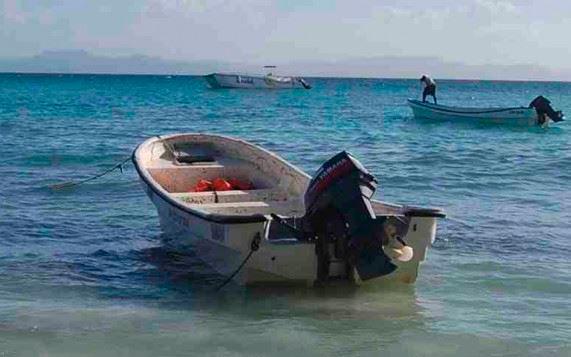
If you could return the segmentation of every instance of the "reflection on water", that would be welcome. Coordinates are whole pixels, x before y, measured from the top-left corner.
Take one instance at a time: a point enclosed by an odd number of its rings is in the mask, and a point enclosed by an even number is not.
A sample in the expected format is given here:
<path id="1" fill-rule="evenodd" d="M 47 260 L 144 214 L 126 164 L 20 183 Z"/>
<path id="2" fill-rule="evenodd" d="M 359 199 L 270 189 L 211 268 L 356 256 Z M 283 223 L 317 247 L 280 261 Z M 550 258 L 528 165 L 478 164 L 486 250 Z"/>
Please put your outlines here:
<path id="1" fill-rule="evenodd" d="M 165 280 L 160 280 L 161 287 L 169 290 L 168 299 L 161 300 L 161 306 L 180 308 L 185 301 L 193 305 L 200 304 L 202 309 L 208 309 L 211 304 L 213 309 L 249 315 L 255 311 L 262 311 L 267 307 L 274 313 L 286 308 L 287 316 L 312 316 L 316 318 L 331 316 L 338 318 L 351 319 L 421 319 L 420 309 L 416 303 L 414 285 L 391 283 L 369 284 L 359 287 L 346 283 L 339 283 L 317 288 L 308 288 L 304 286 L 267 286 L 241 287 L 232 283 L 219 290 L 218 289 L 224 278 L 220 276 L 191 252 L 183 253 L 166 249 L 162 247 L 152 247 L 139 252 L 140 258 L 151 264 L 157 271 L 145 271 L 146 276 L 163 276 Z"/>
<path id="2" fill-rule="evenodd" d="M 147 355 L 169 351 L 162 343 L 175 343 L 177 352 L 182 347 L 196 352 L 211 353 L 214 345 L 225 353 L 230 351 L 245 355 L 290 354 L 306 354 L 310 351 L 325 355 L 335 351 L 352 350 L 374 351 L 382 345 L 398 343 L 399 335 L 411 328 L 422 329 L 423 321 L 422 309 L 417 305 L 414 287 L 405 285 L 370 285 L 359 288 L 345 285 L 330 286 L 313 289 L 302 287 L 261 287 L 245 288 L 230 284 L 221 291 L 215 291 L 222 279 L 192 254 L 181 254 L 158 247 L 149 247 L 120 256 L 101 250 L 92 254 L 103 260 L 130 259 L 135 269 L 127 273 L 129 284 L 109 281 L 117 278 L 107 273 L 96 278 L 103 280 L 92 289 L 82 286 L 67 286 L 62 292 L 58 286 L 44 286 L 41 292 L 32 293 L 32 297 L 26 304 L 18 298 L 3 309 L 0 339 L 4 341 L 5 351 L 15 351 L 24 346 L 38 353 L 71 353 L 91 348 L 92 355 L 107 355 L 113 352 L 129 351 Z M 107 346 L 104 350 L 95 347 L 99 342 Z M 359 346 L 369 339 L 366 347 Z M 155 343 L 144 342 L 151 338 Z"/>
<path id="3" fill-rule="evenodd" d="M 134 250 L 109 252 L 101 249 L 89 254 L 66 254 L 51 263 L 45 276 L 31 277 L 36 268 L 26 264 L 12 265 L 27 279 L 11 281 L 20 285 L 14 288 L 10 297 L 4 289 L 0 319 L 0 341 L 3 351 L 17 355 L 17 351 L 31 351 L 36 354 L 71 355 L 77 354 L 99 356 L 116 354 L 159 355 L 185 355 L 189 350 L 196 354 L 265 355 L 327 355 L 343 353 L 370 355 L 434 354 L 443 356 L 500 354 L 529 355 L 547 353 L 563 356 L 568 350 L 559 345 L 534 348 L 505 336 L 463 333 L 442 333 L 434 322 L 449 315 L 443 303 L 450 293 L 445 280 L 439 280 L 438 267 L 444 256 L 432 256 L 437 266 L 428 266 L 426 279 L 421 280 L 421 289 L 427 290 L 426 282 L 440 290 L 441 296 L 419 298 L 416 286 L 400 284 L 370 284 L 360 287 L 334 285 L 312 289 L 301 287 L 261 287 L 245 288 L 230 284 L 220 291 L 215 291 L 223 279 L 190 252 L 184 254 L 167 249 L 163 246 L 152 246 Z M 69 277 L 63 277 L 68 271 L 76 272 L 75 279 L 90 277 L 90 284 L 69 284 Z M 92 258 L 105 269 L 94 269 L 91 263 Z M 472 265 L 471 270 L 486 270 L 486 266 Z M 35 283 L 40 288 L 32 289 L 29 283 Z M 446 253 L 450 250 L 444 246 L 439 249 Z M 59 274 L 61 280 L 54 279 Z"/>

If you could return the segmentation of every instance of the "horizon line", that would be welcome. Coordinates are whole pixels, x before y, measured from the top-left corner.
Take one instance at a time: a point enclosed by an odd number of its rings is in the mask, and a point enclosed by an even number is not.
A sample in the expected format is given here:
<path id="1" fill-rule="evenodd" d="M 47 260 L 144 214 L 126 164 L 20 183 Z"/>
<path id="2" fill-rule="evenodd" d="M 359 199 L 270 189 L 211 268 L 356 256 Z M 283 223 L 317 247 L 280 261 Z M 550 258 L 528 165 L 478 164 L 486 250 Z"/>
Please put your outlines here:
<path id="1" fill-rule="evenodd" d="M 119 73 L 97 72 L 29 72 L 7 71 L 0 71 L 0 75 L 74 75 L 107 76 L 150 76 L 165 77 L 169 76 L 190 77 L 203 77 L 208 74 L 192 74 L 170 73 Z M 525 79 L 495 79 L 473 78 L 432 77 L 441 81 L 466 81 L 505 82 L 520 82 L 553 83 L 571 83 L 571 80 Z M 414 80 L 418 81 L 420 79 L 413 77 L 407 77 L 385 76 L 376 77 L 364 76 L 327 76 L 319 75 L 317 76 L 303 76 L 304 78 L 315 79 L 356 79 L 379 80 Z M 223 72 L 209 72 L 212 73 L 225 73 Z"/>

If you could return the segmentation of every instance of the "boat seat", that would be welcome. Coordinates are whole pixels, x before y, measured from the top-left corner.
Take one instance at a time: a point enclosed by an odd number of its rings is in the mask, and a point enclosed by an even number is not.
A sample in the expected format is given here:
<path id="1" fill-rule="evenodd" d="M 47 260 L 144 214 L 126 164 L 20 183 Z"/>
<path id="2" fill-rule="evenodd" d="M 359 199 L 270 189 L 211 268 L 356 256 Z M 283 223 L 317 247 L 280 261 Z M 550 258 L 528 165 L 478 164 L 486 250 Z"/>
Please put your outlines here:
<path id="1" fill-rule="evenodd" d="M 184 165 L 184 164 L 191 165 L 195 166 L 193 165 L 208 163 L 215 163 L 217 162 L 215 158 L 211 156 L 203 155 L 178 154 L 176 157 L 176 163 Z"/>
<path id="2" fill-rule="evenodd" d="M 219 177 L 226 178 L 235 178 L 242 181 L 249 181 L 253 183 L 254 187 L 261 189 L 268 188 L 275 185 L 268 176 L 256 168 L 253 164 L 237 159 L 222 159 L 216 162 L 208 163 L 193 164 L 182 166 L 178 166 L 172 165 L 164 167 L 157 167 L 149 168 L 148 170 L 152 177 L 166 190 L 171 193 L 187 192 L 191 191 L 198 181 L 202 179 L 208 180 L 212 180 Z"/>
<path id="3" fill-rule="evenodd" d="M 173 193 L 172 196 L 186 203 L 193 204 L 215 204 L 217 199 L 219 203 L 258 201 L 283 201 L 287 200 L 287 194 L 281 190 L 271 189 L 258 189 L 254 190 L 240 190 L 218 191 L 215 193 L 211 191 L 207 192 L 197 192 Z"/>
<path id="4" fill-rule="evenodd" d="M 246 201 L 244 202 L 236 202 L 214 203 L 196 204 L 192 204 L 189 206 L 205 209 L 214 208 L 218 209 L 222 208 L 243 207 L 267 207 L 270 205 L 264 201 Z"/>
<path id="5" fill-rule="evenodd" d="M 234 202 L 216 203 L 194 204 L 188 204 L 188 207 L 216 214 L 237 215 L 266 214 L 273 213 L 286 216 L 302 215 L 305 209 L 299 200 L 290 200 L 288 201 L 256 201 Z"/>

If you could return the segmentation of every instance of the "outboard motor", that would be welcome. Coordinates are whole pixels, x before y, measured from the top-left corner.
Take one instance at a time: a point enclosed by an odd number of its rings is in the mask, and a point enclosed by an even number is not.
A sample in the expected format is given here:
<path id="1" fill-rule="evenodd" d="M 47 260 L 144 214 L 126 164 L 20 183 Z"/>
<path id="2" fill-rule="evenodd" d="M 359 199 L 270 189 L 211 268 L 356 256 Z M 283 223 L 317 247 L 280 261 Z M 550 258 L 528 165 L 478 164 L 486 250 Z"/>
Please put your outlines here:
<path id="1" fill-rule="evenodd" d="M 535 108 L 538 115 L 539 124 L 543 124 L 546 120 L 546 116 L 555 122 L 559 122 L 564 120 L 564 116 L 562 111 L 556 111 L 552 108 L 551 103 L 548 99 L 542 96 L 537 96 L 529 105 L 530 108 Z"/>
<path id="2" fill-rule="evenodd" d="M 311 85 L 308 83 L 302 78 L 298 78 L 298 80 L 302 85 L 304 88 L 305 89 L 311 89 Z"/>
<path id="3" fill-rule="evenodd" d="M 318 281 L 326 281 L 329 277 L 329 266 L 333 258 L 345 261 L 347 269 L 347 278 L 351 279 L 355 270 L 361 280 L 365 280 L 388 274 L 394 271 L 396 267 L 386 255 L 382 249 L 381 221 L 377 220 L 370 201 L 377 187 L 377 181 L 354 157 L 343 151 L 324 163 L 311 180 L 304 197 L 306 213 L 303 219 L 304 223 L 304 231 L 312 233 L 316 240 L 316 253 L 318 257 Z"/>

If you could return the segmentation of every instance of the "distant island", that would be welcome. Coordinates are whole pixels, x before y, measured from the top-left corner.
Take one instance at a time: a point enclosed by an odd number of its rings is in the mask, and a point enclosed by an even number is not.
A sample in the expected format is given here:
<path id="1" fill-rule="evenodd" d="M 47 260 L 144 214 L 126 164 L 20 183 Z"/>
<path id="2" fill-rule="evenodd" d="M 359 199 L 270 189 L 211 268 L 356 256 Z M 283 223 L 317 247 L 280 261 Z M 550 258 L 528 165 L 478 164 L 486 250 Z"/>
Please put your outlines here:
<path id="1" fill-rule="evenodd" d="M 166 60 L 156 57 L 139 55 L 116 57 L 97 56 L 83 50 L 69 50 L 67 51 L 47 51 L 35 56 L 18 58 L 0 59 L 0 72 L 39 73 L 80 73 L 103 74 L 200 74 L 213 71 L 224 66 L 213 61 L 205 61 L 185 62 Z"/>
<path id="2" fill-rule="evenodd" d="M 281 74 L 321 77 L 395 78 L 417 78 L 420 74 L 427 73 L 436 78 L 504 80 L 530 80 L 571 81 L 571 70 L 556 70 L 533 64 L 501 65 L 494 64 L 484 65 L 472 65 L 456 62 L 449 62 L 433 57 L 396 57 L 385 57 L 361 58 L 320 61 L 298 61 L 270 63 L 278 66 L 277 72 Z M 200 75 L 220 71 L 263 73 L 262 66 L 269 63 L 245 63 L 213 60 L 189 61 L 178 61 L 141 55 L 114 57 L 96 55 L 84 50 L 68 50 L 66 51 L 46 51 L 33 57 L 10 58 L 0 59 L 0 72 L 35 73 L 80 73 L 103 74 L 148 74 L 171 75 Z"/>

